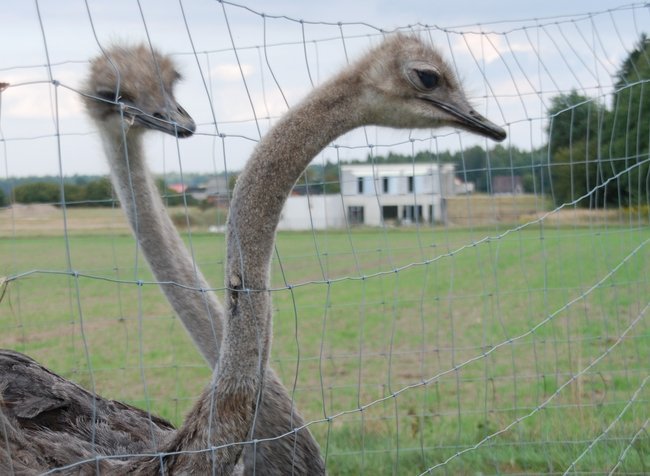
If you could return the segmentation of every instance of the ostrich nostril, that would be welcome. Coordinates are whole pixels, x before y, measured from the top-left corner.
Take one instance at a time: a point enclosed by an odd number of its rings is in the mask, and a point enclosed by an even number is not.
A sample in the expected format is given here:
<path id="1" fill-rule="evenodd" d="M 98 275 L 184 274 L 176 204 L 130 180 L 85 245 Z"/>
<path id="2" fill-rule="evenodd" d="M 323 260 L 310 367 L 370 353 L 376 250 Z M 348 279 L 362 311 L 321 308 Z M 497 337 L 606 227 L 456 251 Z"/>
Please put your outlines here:
<path id="1" fill-rule="evenodd" d="M 165 120 L 165 116 L 160 113 L 156 112 L 155 112 L 151 115 L 155 118 L 161 120 Z"/>

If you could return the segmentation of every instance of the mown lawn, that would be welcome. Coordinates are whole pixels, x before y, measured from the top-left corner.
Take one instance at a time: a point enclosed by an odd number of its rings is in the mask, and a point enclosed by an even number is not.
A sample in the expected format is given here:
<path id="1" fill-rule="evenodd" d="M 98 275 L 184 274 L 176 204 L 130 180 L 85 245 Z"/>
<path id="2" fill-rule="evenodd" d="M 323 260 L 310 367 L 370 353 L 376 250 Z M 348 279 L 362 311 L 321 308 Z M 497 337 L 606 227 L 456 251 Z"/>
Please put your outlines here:
<path id="1" fill-rule="evenodd" d="M 273 363 L 324 449 L 330 474 L 418 474 L 422 472 L 460 474 L 607 472 L 614 468 L 623 473 L 642 474 L 650 469 L 650 443 L 647 432 L 650 415 L 650 323 L 648 319 L 650 232 L 646 227 L 601 225 L 552 227 L 536 224 L 516 232 L 512 227 L 453 229 L 435 228 L 279 233 L 273 270 L 274 320 Z M 156 285 L 132 238 L 120 226 L 100 232 L 47 236 L 17 234 L 0 239 L 1 274 L 8 278 L 0 307 L 0 346 L 23 351 L 52 369 L 106 396 L 146 407 L 178 424 L 210 374 Z M 220 234 L 193 233 L 189 242 L 200 267 L 221 296 L 225 244 Z"/>

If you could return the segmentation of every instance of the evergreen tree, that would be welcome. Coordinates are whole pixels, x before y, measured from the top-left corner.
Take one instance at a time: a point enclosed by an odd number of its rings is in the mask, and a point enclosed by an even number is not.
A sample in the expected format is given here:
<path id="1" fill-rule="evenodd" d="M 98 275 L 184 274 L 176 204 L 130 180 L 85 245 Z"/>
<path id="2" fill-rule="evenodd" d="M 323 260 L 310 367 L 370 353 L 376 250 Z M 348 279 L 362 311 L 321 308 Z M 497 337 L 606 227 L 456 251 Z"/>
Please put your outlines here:
<path id="1" fill-rule="evenodd" d="M 601 165 L 599 151 L 602 138 L 602 126 L 607 110 L 593 99 L 578 93 L 574 90 L 567 94 L 562 94 L 553 98 L 549 112 L 549 123 L 547 127 L 548 139 L 547 151 L 550 155 L 551 173 L 551 189 L 556 205 L 573 202 L 584 196 L 599 182 L 598 175 Z M 579 202 L 580 206 L 594 206 L 593 200 L 586 199 Z"/>
<path id="2" fill-rule="evenodd" d="M 557 205 L 575 201 L 583 197 L 577 204 L 590 207 L 619 206 L 632 206 L 647 203 L 650 172 L 647 160 L 649 152 L 650 122 L 650 43 L 644 34 L 635 48 L 623 62 L 617 73 L 611 111 L 593 99 L 575 92 L 553 98 L 549 111 L 548 140 L 548 151 L 551 163 L 552 191 Z"/>
<path id="3" fill-rule="evenodd" d="M 623 63 L 617 75 L 616 88 L 607 130 L 609 134 L 609 146 L 606 152 L 608 160 L 603 168 L 603 180 L 619 174 L 610 188 L 614 188 L 616 193 L 610 193 L 610 201 L 623 205 L 639 205 L 648 202 L 648 185 L 649 167 L 647 161 L 650 151 L 649 147 L 650 135 L 650 40 L 643 34 L 637 45 Z"/>
<path id="4" fill-rule="evenodd" d="M 96 180 L 92 180 L 87 183 L 85 187 L 85 198 L 87 206 L 111 206 L 113 203 L 112 185 L 109 179 L 104 177 Z"/>

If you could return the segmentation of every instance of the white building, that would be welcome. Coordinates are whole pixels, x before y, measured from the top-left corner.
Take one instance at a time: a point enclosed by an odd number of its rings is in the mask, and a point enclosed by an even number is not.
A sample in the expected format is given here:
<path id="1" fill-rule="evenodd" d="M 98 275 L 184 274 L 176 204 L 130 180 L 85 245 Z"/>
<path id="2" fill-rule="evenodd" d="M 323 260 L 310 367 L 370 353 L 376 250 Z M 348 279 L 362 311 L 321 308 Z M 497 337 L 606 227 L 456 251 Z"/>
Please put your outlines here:
<path id="1" fill-rule="evenodd" d="M 278 226 L 279 230 L 297 230 L 346 228 L 345 215 L 345 210 L 342 199 L 341 194 L 329 194 L 327 195 L 306 195 L 292 196 L 288 197 L 283 209 Z"/>
<path id="2" fill-rule="evenodd" d="M 300 230 L 334 228 L 343 228 L 348 225 L 380 226 L 386 224 L 403 224 L 444 222 L 446 218 L 446 197 L 460 193 L 468 193 L 470 184 L 457 184 L 454 175 L 455 169 L 453 164 L 361 164 L 357 165 L 342 165 L 340 171 L 341 193 L 330 195 L 290 196 L 285 204 L 278 227 L 282 230 Z"/>
<path id="3" fill-rule="evenodd" d="M 446 197 L 455 194 L 454 172 L 455 168 L 453 164 L 403 164 L 383 164 L 341 165 L 341 191 L 345 205 L 347 218 L 350 224 L 363 224 L 371 226 L 394 223 L 406 224 L 444 222 L 446 218 Z"/>

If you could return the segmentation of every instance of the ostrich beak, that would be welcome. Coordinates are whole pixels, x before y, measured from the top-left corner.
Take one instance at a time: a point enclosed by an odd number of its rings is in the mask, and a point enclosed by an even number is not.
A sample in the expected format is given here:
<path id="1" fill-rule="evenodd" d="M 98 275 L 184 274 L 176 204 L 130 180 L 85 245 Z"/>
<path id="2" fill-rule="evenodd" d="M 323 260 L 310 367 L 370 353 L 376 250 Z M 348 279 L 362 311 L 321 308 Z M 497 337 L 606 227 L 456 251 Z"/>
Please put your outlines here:
<path id="1" fill-rule="evenodd" d="M 135 112 L 131 111 L 135 121 L 144 127 L 164 132 L 177 137 L 182 138 L 191 136 L 196 131 L 196 124 L 190 115 L 174 100 L 170 99 L 167 106 L 164 110 L 166 112 L 155 112 L 147 114 L 140 110 Z"/>
<path id="2" fill-rule="evenodd" d="M 445 102 L 429 97 L 423 98 L 432 104 L 437 108 L 452 116 L 454 125 L 462 128 L 466 130 L 489 138 L 499 142 L 503 141 L 507 136 L 505 130 L 494 123 L 477 112 L 467 104 L 457 105 L 449 102 Z"/>

